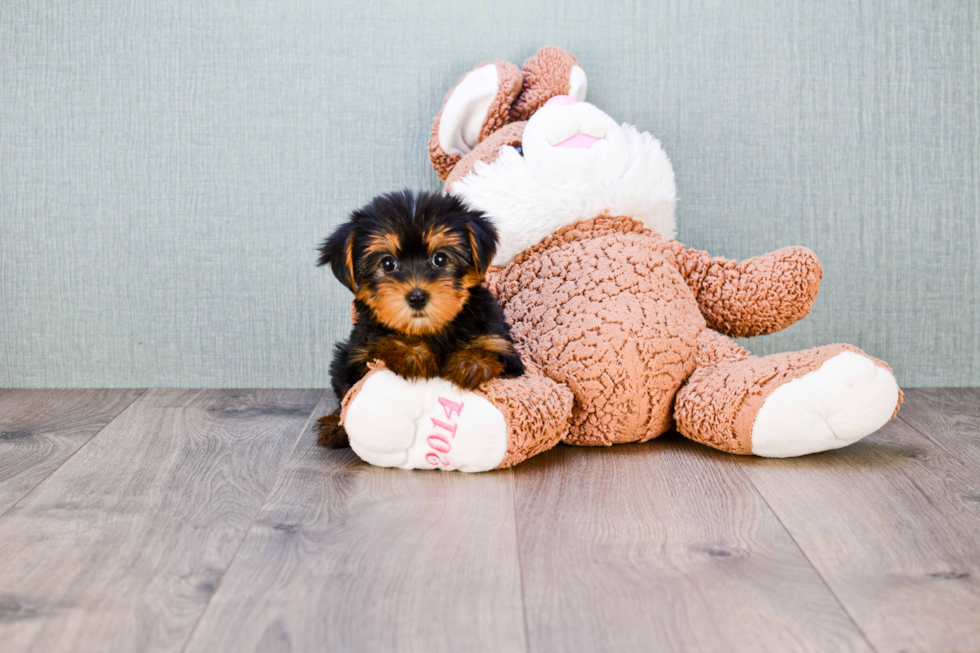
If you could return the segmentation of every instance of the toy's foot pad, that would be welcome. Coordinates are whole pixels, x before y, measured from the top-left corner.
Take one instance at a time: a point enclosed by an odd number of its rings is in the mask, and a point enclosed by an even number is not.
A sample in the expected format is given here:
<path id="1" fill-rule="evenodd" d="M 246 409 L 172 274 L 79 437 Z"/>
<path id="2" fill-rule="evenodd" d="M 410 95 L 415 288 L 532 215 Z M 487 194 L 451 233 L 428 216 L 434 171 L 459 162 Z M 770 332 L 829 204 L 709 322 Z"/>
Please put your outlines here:
<path id="1" fill-rule="evenodd" d="M 878 430 L 893 416 L 899 401 L 899 389 L 893 374 L 870 359 L 852 351 L 845 351 L 825 361 L 820 367 L 777 388 L 766 398 L 755 419 L 751 437 L 753 454 L 768 457 L 791 457 L 844 447 Z"/>
<path id="2" fill-rule="evenodd" d="M 462 390 L 448 381 L 438 378 L 415 381 L 408 381 L 387 370 L 379 370 L 369 376 L 347 406 L 344 423 L 353 450 L 364 461 L 377 466 L 411 469 L 435 469 L 475 472 L 493 469 L 502 463 L 507 447 L 507 428 L 503 414 L 488 400 L 472 392 Z"/>

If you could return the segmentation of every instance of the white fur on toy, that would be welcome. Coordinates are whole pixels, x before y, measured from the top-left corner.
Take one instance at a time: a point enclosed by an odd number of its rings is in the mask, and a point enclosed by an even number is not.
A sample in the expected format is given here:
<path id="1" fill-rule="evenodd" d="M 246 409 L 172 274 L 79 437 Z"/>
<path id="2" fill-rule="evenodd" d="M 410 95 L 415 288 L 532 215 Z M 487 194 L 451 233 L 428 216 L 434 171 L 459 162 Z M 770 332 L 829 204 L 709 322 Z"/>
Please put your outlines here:
<path id="1" fill-rule="evenodd" d="M 365 461 L 373 465 L 406 469 L 434 469 L 476 472 L 493 469 L 501 463 L 506 452 L 507 436 L 505 419 L 499 410 L 484 398 L 472 392 L 464 391 L 440 377 L 427 380 L 409 381 L 383 369 L 369 377 L 348 406 L 344 423 L 354 452 Z"/>
<path id="2" fill-rule="evenodd" d="M 472 207 L 483 211 L 492 219 L 500 234 L 500 244 L 492 265 L 503 267 L 511 262 L 515 256 L 565 226 L 600 215 L 631 216 L 666 239 L 674 238 L 676 193 L 673 168 L 659 141 L 651 135 L 625 123 L 620 125 L 599 109 L 587 103 L 545 105 L 531 117 L 523 133 L 523 157 L 512 147 L 502 148 L 498 159 L 491 164 L 477 162 L 472 173 L 454 184 L 450 191 Z M 590 149 L 573 149 L 553 147 L 576 131 L 602 138 Z"/>
<path id="3" fill-rule="evenodd" d="M 878 430 L 891 418 L 898 401 L 899 388 L 892 373 L 863 356 L 848 350 L 828 359 L 817 369 L 780 386 L 766 399 L 759 411 L 752 429 L 752 453 L 759 456 L 780 458 L 804 455 L 847 446 Z"/>

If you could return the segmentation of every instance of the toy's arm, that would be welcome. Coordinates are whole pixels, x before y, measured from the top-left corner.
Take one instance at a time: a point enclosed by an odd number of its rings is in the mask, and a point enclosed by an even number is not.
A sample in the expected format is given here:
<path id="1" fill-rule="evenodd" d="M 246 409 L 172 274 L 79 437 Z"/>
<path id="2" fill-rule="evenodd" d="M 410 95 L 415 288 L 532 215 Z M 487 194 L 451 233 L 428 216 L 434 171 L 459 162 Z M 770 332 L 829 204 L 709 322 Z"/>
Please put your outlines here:
<path id="1" fill-rule="evenodd" d="M 668 241 L 663 244 L 673 254 L 679 269 L 696 296 L 700 308 L 709 328 L 731 337 L 745 337 L 769 334 L 790 326 L 808 314 L 816 298 L 823 272 L 816 256 L 810 249 L 802 247 L 789 247 L 738 262 L 720 257 L 713 257 L 705 252 L 685 247 L 675 241 Z"/>

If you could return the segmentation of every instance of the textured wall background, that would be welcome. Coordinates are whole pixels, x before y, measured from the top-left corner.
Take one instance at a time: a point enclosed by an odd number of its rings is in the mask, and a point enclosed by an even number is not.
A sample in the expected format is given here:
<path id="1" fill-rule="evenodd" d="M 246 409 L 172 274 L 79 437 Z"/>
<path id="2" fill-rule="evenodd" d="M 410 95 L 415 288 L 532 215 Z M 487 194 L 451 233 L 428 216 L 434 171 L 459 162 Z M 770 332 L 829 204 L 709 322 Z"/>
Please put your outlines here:
<path id="1" fill-rule="evenodd" d="M 347 330 L 347 292 L 314 265 L 316 245 L 347 212 L 379 192 L 402 187 L 437 188 L 424 151 L 432 116 L 456 78 L 478 61 L 500 57 L 519 63 L 543 44 L 561 45 L 578 55 L 589 76 L 589 100 L 616 116 L 657 134 L 675 163 L 679 190 L 679 238 L 687 244 L 732 257 L 745 257 L 789 244 L 806 244 L 818 252 L 827 273 L 813 315 L 783 333 L 747 343 L 759 354 L 846 340 L 891 363 L 904 385 L 980 385 L 980 6 L 977 2 L 722 0 L 496 2 L 470 6 L 456 0 L 428 4 L 371 0 L 215 1 L 204 7 L 173 0 L 80 1 L 68 0 L 0 0 L 0 386 L 326 386 L 329 345 Z"/>

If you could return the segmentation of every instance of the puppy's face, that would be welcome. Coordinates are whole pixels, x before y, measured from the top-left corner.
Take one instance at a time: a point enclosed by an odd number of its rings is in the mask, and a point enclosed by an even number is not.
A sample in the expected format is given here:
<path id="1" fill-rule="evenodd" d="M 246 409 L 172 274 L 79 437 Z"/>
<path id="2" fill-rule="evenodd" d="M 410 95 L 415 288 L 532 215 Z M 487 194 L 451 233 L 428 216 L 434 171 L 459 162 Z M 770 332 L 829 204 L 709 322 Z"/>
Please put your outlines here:
<path id="1" fill-rule="evenodd" d="M 453 320 L 466 303 L 470 289 L 480 283 L 495 252 L 497 240 L 496 231 L 481 213 L 469 210 L 457 199 L 451 196 L 423 193 L 416 196 L 407 191 L 381 196 L 352 214 L 350 221 L 341 226 L 321 247 L 320 265 L 330 264 L 336 277 L 370 308 L 379 322 L 398 332 L 414 335 L 424 335 L 438 332 Z"/>

